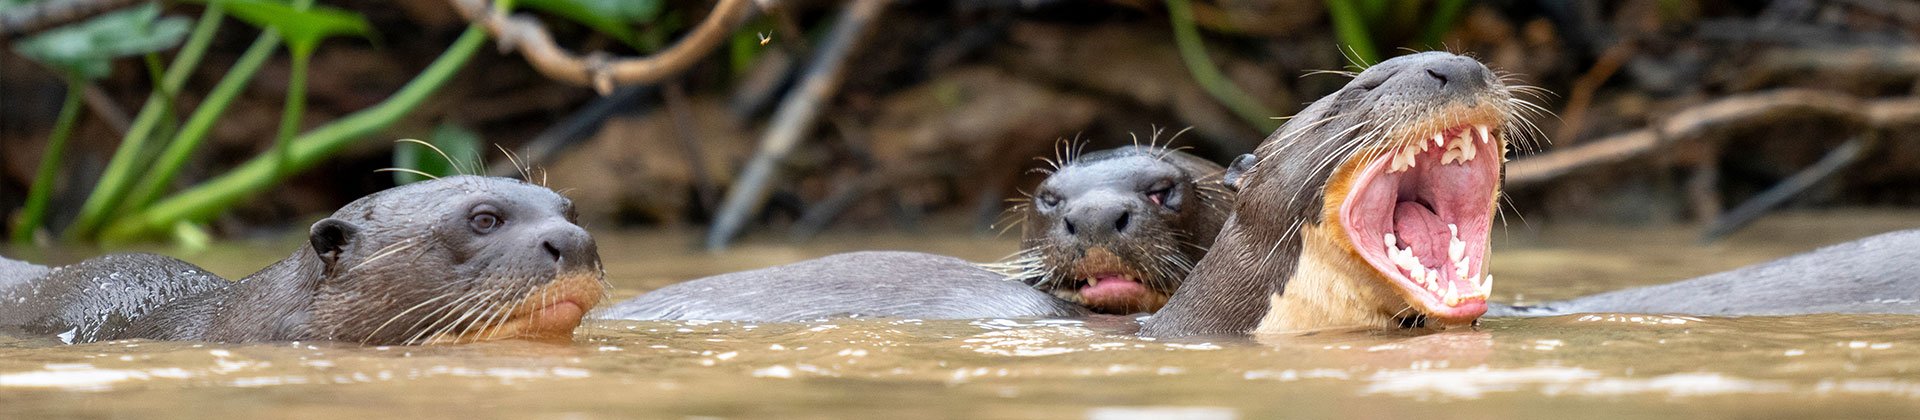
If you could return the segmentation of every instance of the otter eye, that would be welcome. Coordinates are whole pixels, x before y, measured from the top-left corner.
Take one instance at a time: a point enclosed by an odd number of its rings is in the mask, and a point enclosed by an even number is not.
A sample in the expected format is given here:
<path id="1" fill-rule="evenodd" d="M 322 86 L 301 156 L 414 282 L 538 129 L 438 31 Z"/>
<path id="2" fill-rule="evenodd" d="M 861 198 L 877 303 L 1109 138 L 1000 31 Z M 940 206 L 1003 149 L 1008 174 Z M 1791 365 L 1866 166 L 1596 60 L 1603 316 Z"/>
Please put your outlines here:
<path id="1" fill-rule="evenodd" d="M 1059 205 L 1061 200 L 1059 196 L 1050 192 L 1043 192 L 1039 197 L 1038 202 L 1044 207 L 1048 208 Z"/>
<path id="2" fill-rule="evenodd" d="M 1147 199 L 1157 205 L 1167 206 L 1167 200 L 1175 186 L 1171 181 L 1163 180 L 1154 184 L 1144 193 Z"/>
<path id="3" fill-rule="evenodd" d="M 469 217 L 469 225 L 476 233 L 483 234 L 492 233 L 505 223 L 498 213 L 497 209 L 489 205 L 482 205 L 476 207 Z"/>

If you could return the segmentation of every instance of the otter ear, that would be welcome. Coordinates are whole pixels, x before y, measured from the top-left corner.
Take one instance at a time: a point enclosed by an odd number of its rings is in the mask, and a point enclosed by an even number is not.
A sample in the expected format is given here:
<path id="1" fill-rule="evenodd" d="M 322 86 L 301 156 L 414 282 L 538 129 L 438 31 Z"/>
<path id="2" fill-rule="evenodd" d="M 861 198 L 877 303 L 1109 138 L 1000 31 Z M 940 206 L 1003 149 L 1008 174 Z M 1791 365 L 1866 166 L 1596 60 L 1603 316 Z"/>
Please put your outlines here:
<path id="1" fill-rule="evenodd" d="M 1243 177 L 1246 171 L 1250 170 L 1257 161 L 1257 157 L 1253 154 L 1243 154 L 1234 159 L 1226 169 L 1222 180 L 1225 187 L 1230 191 L 1238 192 L 1240 188 L 1239 183 Z"/>
<path id="2" fill-rule="evenodd" d="M 330 266 L 336 263 L 348 244 L 356 238 L 359 228 L 351 223 L 337 219 L 328 218 L 315 223 L 310 230 L 310 243 L 314 250 L 324 262 Z"/>

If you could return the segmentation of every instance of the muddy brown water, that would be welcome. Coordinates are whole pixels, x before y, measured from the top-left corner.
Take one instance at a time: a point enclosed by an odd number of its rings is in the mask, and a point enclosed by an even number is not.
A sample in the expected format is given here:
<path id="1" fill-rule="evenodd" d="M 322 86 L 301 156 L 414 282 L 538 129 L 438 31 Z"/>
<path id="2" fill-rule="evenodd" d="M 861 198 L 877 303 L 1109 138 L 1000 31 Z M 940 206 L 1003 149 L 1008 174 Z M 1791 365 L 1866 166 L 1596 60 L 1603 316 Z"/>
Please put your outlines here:
<path id="1" fill-rule="evenodd" d="M 66 345 L 45 337 L 0 337 L 0 418 L 87 417 L 283 417 L 294 418 L 411 417 L 1142 418 L 1399 417 L 1688 418 L 1895 418 L 1920 416 L 1920 317 L 1837 315 L 1753 318 L 1712 318 L 1597 314 L 1538 319 L 1489 319 L 1477 330 L 1421 335 L 1390 333 L 1328 333 L 1306 336 L 1174 341 L 1135 338 L 1117 320 L 1073 321 L 993 320 L 959 321 L 861 320 L 795 324 L 593 321 L 568 345 L 507 342 L 435 347 L 360 347 L 330 343 L 229 344 L 135 341 Z M 1709 273 L 1879 232 L 1920 226 L 1920 212 L 1843 211 L 1779 215 L 1718 245 L 1698 246 L 1686 227 L 1548 226 L 1495 232 L 1496 301 L 1556 299 Z M 965 234 L 840 234 L 799 246 L 763 240 L 720 255 L 691 250 L 694 233 L 598 232 L 616 300 L 684 279 L 858 249 L 913 249 L 990 261 L 1011 251 L 1015 241 Z M 236 278 L 283 255 L 299 241 L 224 244 L 188 259 Z"/>

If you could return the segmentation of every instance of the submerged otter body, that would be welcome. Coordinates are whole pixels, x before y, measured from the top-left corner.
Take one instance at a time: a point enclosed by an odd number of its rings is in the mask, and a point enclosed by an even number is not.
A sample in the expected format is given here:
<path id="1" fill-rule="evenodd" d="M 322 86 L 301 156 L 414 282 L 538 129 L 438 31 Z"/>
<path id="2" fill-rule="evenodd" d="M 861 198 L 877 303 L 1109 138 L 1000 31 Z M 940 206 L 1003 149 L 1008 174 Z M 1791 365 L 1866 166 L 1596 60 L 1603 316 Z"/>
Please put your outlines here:
<path id="1" fill-rule="evenodd" d="M 721 275 L 670 285 L 614 306 L 598 316 L 610 319 L 649 320 L 700 320 L 776 322 L 814 320 L 843 317 L 878 317 L 932 319 L 961 319 L 1007 317 L 1071 317 L 1085 315 L 1086 310 L 958 258 L 923 253 L 872 251 L 839 254 L 792 264 Z M 965 290 L 962 294 L 942 291 Z"/>
<path id="2" fill-rule="evenodd" d="M 46 267 L 20 261 L 10 260 L 0 256 L 0 290 L 5 290 L 12 286 L 45 276 L 50 269 Z"/>
<path id="3" fill-rule="evenodd" d="M 1484 310 L 1492 279 L 1484 274 L 1489 230 L 1509 136 L 1526 130 L 1519 115 L 1529 105 L 1514 99 L 1505 81 L 1474 59 L 1442 52 L 1427 52 L 1389 59 L 1356 74 L 1346 86 L 1309 106 L 1266 139 L 1253 154 L 1236 161 L 1227 175 L 1237 190 L 1233 216 L 1226 222 L 1212 248 L 1167 305 L 1145 323 L 1141 334 L 1162 337 L 1290 332 L 1331 328 L 1447 327 L 1472 324 Z"/>
<path id="4" fill-rule="evenodd" d="M 934 319 L 1072 317 L 1090 313 L 1129 314 L 1158 310 L 1181 283 L 1194 262 L 1203 255 L 1225 217 L 1227 194 L 1218 180 L 1222 167 L 1185 153 L 1153 146 L 1131 146 L 1066 157 L 1042 184 L 1030 202 L 1014 209 L 1023 222 L 1023 250 L 1001 263 L 984 266 L 945 256 L 906 252 L 869 252 L 842 254 L 788 265 L 698 279 L 669 286 L 618 304 L 599 316 L 612 319 L 675 320 L 787 321 L 852 316 Z"/>
<path id="5" fill-rule="evenodd" d="M 33 334 L 58 334 L 72 343 L 134 338 L 231 342 L 329 340 L 379 344 L 409 344 L 459 342 L 503 338 L 568 338 L 586 310 L 596 305 L 605 291 L 596 248 L 589 234 L 572 222 L 571 202 L 545 188 L 510 179 L 459 176 L 395 187 L 357 200 L 312 226 L 308 244 L 287 258 L 242 279 L 230 282 L 180 260 L 152 254 L 109 255 L 45 271 L 44 275 L 0 289 L 0 326 Z"/>
<path id="6" fill-rule="evenodd" d="M 1581 313 L 1630 313 L 1714 316 L 1773 316 L 1834 313 L 1920 314 L 1920 240 L 1920 230 L 1909 230 L 1877 235 L 1763 263 L 1678 282 L 1616 291 L 1562 301 L 1530 306 L 1493 306 L 1486 316 L 1548 316 Z"/>

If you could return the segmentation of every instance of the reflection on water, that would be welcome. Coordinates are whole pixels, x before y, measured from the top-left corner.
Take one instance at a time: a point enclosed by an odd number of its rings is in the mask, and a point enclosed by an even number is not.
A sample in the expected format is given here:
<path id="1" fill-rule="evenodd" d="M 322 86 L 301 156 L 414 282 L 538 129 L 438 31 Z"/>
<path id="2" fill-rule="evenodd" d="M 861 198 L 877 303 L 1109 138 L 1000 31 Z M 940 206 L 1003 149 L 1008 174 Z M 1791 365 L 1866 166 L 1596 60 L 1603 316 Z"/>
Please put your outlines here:
<path id="1" fill-rule="evenodd" d="M 1433 413 L 1435 403 L 1460 416 L 1595 418 L 1654 415 L 1691 418 L 1707 412 L 1733 417 L 1909 417 L 1920 402 L 1920 316 L 1825 316 L 1730 318 L 1596 314 L 1537 319 L 1493 319 L 1474 329 L 1433 334 L 1327 332 L 1302 336 L 1160 340 L 1133 337 L 1131 320 L 1109 316 L 1082 321 L 991 320 L 935 321 L 867 319 L 805 324 L 752 324 L 709 322 L 590 322 L 571 345 L 510 342 L 438 347 L 360 347 L 328 343 L 219 344 L 130 341 L 65 346 L 50 338 L 0 337 L 0 418 L 121 412 L 197 418 L 209 413 L 274 417 L 536 415 L 589 417 L 664 416 L 871 418 L 984 417 L 1145 418 L 1383 417 Z M 1777 217 L 1721 245 L 1697 247 L 1685 230 L 1559 227 L 1496 235 L 1500 299 L 1553 299 L 1712 272 L 1881 231 L 1920 225 L 1920 213 Z M 1012 249 L 1011 239 L 979 239 L 967 235 L 835 237 L 804 247 L 753 245 L 721 256 L 690 251 L 691 235 L 601 233 L 602 250 L 619 299 L 678 280 L 855 249 L 919 249 L 988 261 Z M 299 242 L 251 247 L 194 258 L 222 275 L 237 276 L 279 257 Z"/>

